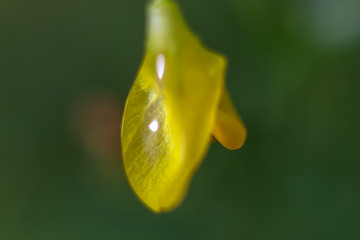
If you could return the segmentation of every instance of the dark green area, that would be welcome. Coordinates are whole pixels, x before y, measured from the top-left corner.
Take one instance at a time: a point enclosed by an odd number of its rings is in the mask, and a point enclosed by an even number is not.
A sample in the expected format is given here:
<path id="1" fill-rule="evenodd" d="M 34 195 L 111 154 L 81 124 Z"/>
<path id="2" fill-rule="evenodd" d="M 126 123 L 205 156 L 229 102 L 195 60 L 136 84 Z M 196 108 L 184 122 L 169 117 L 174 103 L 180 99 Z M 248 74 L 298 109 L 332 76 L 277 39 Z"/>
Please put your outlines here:
<path id="1" fill-rule="evenodd" d="M 120 148 L 100 154 L 93 154 L 84 143 L 87 137 L 79 137 L 73 123 L 80 99 L 89 99 L 90 112 L 92 100 L 88 93 L 93 92 L 116 112 L 116 102 L 122 106 L 142 59 L 144 41 L 145 1 L 126 0 L 76 0 L 48 1 L 2 0 L 0 7 L 0 240 L 125 239 L 282 239 L 286 240 L 321 239 L 360 239 L 360 23 L 360 2 L 356 0 L 315 1 L 255 0 L 184 0 L 179 2 L 188 23 L 207 46 L 226 55 L 229 61 L 227 84 L 234 101 L 247 127 L 249 134 L 245 147 L 236 151 L 230 151 L 214 143 L 193 181 L 187 197 L 182 205 L 172 213 L 155 215 L 143 206 L 128 187 L 120 166 Z M 109 95 L 116 100 L 108 100 Z"/>

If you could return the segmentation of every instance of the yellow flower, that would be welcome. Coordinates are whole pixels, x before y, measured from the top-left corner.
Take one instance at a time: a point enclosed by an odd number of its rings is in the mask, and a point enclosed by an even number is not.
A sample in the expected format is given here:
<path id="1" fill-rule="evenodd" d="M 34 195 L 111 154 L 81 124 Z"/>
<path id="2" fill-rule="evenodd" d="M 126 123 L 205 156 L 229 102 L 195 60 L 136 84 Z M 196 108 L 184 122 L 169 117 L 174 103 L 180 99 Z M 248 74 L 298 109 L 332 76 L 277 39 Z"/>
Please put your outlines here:
<path id="1" fill-rule="evenodd" d="M 225 88 L 224 78 L 226 67 L 226 59 L 222 56 L 207 50 L 187 27 L 176 4 L 170 0 L 153 0 L 148 8 L 146 52 L 137 77 L 130 91 L 125 108 L 122 127 L 122 146 L 124 167 L 130 184 L 135 192 L 142 202 L 155 212 L 170 211 L 181 203 L 187 191 L 191 178 L 201 163 L 208 149 L 212 134 L 225 148 L 236 149 L 242 146 L 246 137 L 246 131 L 233 105 Z"/>

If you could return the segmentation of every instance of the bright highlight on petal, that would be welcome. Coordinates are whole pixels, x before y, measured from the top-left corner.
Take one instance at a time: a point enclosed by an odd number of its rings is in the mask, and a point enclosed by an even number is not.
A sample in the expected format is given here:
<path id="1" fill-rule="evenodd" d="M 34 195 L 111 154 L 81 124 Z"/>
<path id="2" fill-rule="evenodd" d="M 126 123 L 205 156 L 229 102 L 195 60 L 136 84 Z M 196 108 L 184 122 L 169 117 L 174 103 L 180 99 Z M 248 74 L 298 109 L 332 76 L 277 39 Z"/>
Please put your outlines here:
<path id="1" fill-rule="evenodd" d="M 157 57 L 156 62 L 156 66 L 158 78 L 161 80 L 163 76 L 165 68 L 165 59 L 164 55 L 160 54 Z"/>
<path id="2" fill-rule="evenodd" d="M 158 129 L 158 124 L 157 120 L 152 121 L 148 126 L 149 128 L 152 132 L 156 132 Z"/>
<path id="3" fill-rule="evenodd" d="M 124 166 L 130 184 L 135 192 L 142 202 L 155 212 L 170 211 L 181 203 L 186 193 L 193 175 L 201 163 L 208 149 L 212 134 L 224 147 L 231 149 L 236 149 L 242 146 L 246 137 L 246 131 L 236 111 L 224 86 L 226 63 L 225 58 L 206 49 L 200 42 L 197 37 L 190 32 L 183 19 L 176 4 L 170 0 L 153 0 L 148 9 L 146 51 L 143 62 L 133 86 L 130 91 L 125 108 L 122 127 L 122 145 Z"/>

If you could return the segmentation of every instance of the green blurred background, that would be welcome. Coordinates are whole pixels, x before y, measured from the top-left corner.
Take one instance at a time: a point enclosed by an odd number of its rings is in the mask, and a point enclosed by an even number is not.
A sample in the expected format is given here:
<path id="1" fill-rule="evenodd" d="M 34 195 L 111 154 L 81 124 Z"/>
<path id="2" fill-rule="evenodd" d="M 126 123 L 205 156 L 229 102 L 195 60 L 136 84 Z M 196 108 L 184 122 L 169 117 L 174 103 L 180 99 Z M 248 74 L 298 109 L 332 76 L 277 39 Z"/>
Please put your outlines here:
<path id="1" fill-rule="evenodd" d="M 212 144 L 208 154 L 194 178 L 184 203 L 172 213 L 156 215 L 143 206 L 128 187 L 121 164 L 119 129 L 122 106 L 142 60 L 144 41 L 145 1 L 125 0 L 68 0 L 56 1 L 34 0 L 1 0 L 0 5 L 0 240 L 130 239 L 360 239 L 360 139 L 360 0 L 178 0 L 179 4 L 188 23 L 207 46 L 226 55 L 229 61 L 227 84 L 234 101 L 250 133 L 244 148 L 230 152 L 217 143 Z"/>

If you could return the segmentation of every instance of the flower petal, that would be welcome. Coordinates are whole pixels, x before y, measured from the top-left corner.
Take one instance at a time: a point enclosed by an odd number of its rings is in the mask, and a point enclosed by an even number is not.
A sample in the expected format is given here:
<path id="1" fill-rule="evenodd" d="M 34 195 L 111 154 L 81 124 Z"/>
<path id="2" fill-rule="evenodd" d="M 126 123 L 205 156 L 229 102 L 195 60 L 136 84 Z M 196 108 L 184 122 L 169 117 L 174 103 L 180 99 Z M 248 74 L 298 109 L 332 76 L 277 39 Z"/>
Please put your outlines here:
<path id="1" fill-rule="evenodd" d="M 211 132 L 226 148 L 235 149 L 242 145 L 246 136 L 246 132 L 231 102 L 227 92 L 224 88 L 224 80 L 226 64 L 226 58 L 205 49 L 196 36 L 191 33 L 184 21 L 176 4 L 169 0 L 153 0 L 149 6 L 148 15 L 146 52 L 143 62 L 135 82 L 130 91 L 125 108 L 122 127 L 122 145 L 124 166 L 130 184 L 135 192 L 142 202 L 155 212 L 167 211 L 171 210 L 181 203 L 185 195 L 192 177 L 202 161 L 209 146 Z"/>
<path id="2" fill-rule="evenodd" d="M 247 133 L 245 128 L 231 100 L 227 90 L 224 90 L 220 100 L 217 112 L 214 126 L 212 130 L 212 135 L 225 147 L 231 150 L 237 149 L 241 147 L 244 143 L 246 138 Z"/>

